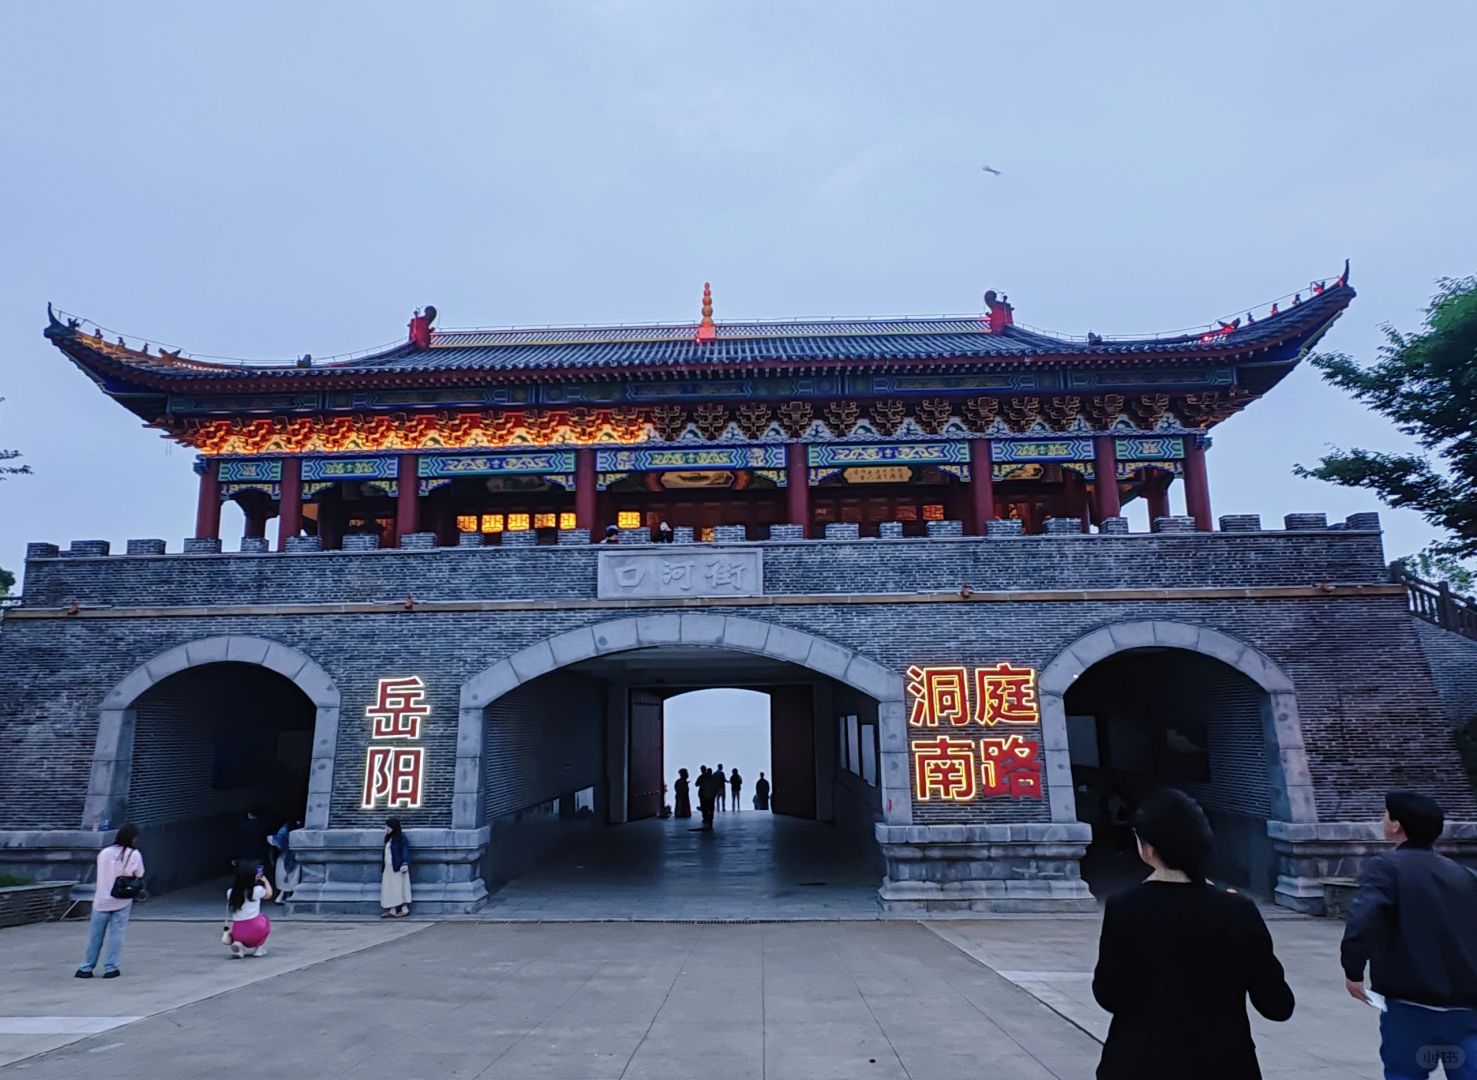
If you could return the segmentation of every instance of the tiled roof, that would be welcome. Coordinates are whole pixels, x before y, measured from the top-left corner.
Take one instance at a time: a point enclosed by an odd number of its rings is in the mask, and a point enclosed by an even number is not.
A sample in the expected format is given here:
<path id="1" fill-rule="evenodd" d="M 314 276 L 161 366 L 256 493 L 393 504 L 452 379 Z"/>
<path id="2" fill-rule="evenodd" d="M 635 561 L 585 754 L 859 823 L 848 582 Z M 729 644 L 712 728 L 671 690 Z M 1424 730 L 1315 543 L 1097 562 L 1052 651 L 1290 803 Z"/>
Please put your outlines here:
<path id="1" fill-rule="evenodd" d="M 437 331 L 428 349 L 404 345 L 359 358 L 303 366 L 218 363 L 142 353 L 89 337 L 54 320 L 47 333 L 76 361 L 85 365 L 84 352 L 106 357 L 116 372 L 184 380 L 259 379 L 263 377 L 432 375 L 441 372 L 476 375 L 638 370 L 783 367 L 820 363 L 1007 361 L 1051 358 L 1066 361 L 1154 358 L 1162 361 L 1249 352 L 1312 339 L 1331 323 L 1355 295 L 1348 285 L 1338 285 L 1280 313 L 1224 334 L 1193 333 L 1163 338 L 1082 341 L 1061 338 L 1015 326 L 991 333 L 981 317 L 719 323 L 715 341 L 698 342 L 693 324 L 644 326 Z"/>

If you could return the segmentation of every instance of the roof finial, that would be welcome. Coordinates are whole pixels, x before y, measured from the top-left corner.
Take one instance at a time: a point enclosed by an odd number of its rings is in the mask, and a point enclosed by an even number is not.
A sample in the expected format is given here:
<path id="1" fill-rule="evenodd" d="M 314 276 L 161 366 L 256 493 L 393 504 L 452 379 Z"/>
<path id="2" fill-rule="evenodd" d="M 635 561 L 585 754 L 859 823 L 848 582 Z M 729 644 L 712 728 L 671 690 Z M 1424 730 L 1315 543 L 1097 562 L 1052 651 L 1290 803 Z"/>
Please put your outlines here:
<path id="1" fill-rule="evenodd" d="M 705 282 L 703 290 L 702 311 L 702 317 L 697 332 L 697 338 L 698 342 L 712 341 L 716 339 L 716 328 L 712 317 L 713 313 L 713 307 L 710 283 Z"/>
<path id="2" fill-rule="evenodd" d="M 999 332 L 1013 325 L 1013 306 L 1008 301 L 1008 297 L 1003 295 L 997 296 L 994 289 L 984 292 L 984 303 L 988 311 L 986 318 L 987 327 L 990 332 Z"/>

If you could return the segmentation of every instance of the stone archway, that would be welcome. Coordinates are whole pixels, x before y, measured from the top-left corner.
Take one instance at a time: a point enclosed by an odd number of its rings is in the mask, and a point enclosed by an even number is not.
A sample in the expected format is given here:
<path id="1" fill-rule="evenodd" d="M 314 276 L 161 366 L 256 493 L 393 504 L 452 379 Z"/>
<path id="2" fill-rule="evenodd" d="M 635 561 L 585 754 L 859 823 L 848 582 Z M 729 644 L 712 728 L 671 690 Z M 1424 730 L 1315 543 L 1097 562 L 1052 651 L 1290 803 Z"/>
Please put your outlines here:
<path id="1" fill-rule="evenodd" d="M 816 671 L 877 700 L 884 823 L 891 825 L 912 824 L 903 679 L 901 675 L 839 644 L 792 627 L 738 616 L 693 612 L 616 619 L 573 630 L 539 642 L 497 662 L 467 680 L 461 687 L 452 828 L 477 829 L 482 794 L 485 708 L 491 703 L 519 686 L 564 667 L 600 656 L 659 646 L 700 646 L 767 657 Z"/>
<path id="2" fill-rule="evenodd" d="M 1317 812 L 1293 683 L 1274 661 L 1252 646 L 1214 629 L 1165 620 L 1143 620 L 1106 625 L 1075 641 L 1041 669 L 1038 681 L 1052 820 L 1056 822 L 1076 822 L 1064 697 L 1074 681 L 1097 662 L 1118 653 L 1137 648 L 1176 649 L 1211 657 L 1246 677 L 1264 692 L 1263 733 L 1269 747 L 1276 748 L 1273 809 L 1280 820 L 1299 823 L 1317 822 Z"/>
<path id="3" fill-rule="evenodd" d="M 304 819 L 305 829 L 327 829 L 340 708 L 340 691 L 326 671 L 300 651 L 265 638 L 242 635 L 224 635 L 185 643 L 158 655 L 132 671 L 105 696 L 100 706 L 97 741 L 84 806 L 82 828 L 96 830 L 104 820 L 119 824 L 125 815 L 130 787 L 136 714 L 134 707 L 139 698 L 157 684 L 186 669 L 212 664 L 231 663 L 254 665 L 276 673 L 294 684 L 311 702 L 315 710 L 308 802 Z"/>

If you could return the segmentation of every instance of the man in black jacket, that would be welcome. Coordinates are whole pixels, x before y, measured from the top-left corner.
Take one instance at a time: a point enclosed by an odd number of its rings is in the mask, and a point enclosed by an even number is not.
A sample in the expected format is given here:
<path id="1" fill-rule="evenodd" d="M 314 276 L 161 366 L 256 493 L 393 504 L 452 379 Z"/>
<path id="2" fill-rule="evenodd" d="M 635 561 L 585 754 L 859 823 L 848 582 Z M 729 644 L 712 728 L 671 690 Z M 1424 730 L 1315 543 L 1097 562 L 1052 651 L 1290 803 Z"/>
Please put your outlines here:
<path id="1" fill-rule="evenodd" d="M 1425 1078 L 1440 1062 L 1449 1078 L 1477 1078 L 1477 875 L 1431 849 L 1445 825 L 1442 809 L 1434 800 L 1414 792 L 1399 791 L 1388 793 L 1383 824 L 1385 836 L 1398 844 L 1395 850 L 1370 860 L 1349 911 L 1340 956 L 1349 994 L 1362 1001 L 1370 1001 L 1363 983 L 1365 965 L 1369 964 L 1371 989 L 1387 998 L 1381 1018 L 1381 1056 L 1387 1078 Z"/>

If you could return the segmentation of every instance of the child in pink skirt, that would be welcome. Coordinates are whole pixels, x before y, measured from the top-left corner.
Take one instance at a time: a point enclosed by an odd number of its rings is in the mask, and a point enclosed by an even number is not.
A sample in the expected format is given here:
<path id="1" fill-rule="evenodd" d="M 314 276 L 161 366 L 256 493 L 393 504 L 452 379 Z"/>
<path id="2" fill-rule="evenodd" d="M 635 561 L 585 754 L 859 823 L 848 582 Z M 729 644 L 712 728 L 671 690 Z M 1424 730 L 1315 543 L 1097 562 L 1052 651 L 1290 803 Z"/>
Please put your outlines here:
<path id="1" fill-rule="evenodd" d="M 232 958 L 242 958 L 249 952 L 256 957 L 266 955 L 266 941 L 270 933 L 270 922 L 260 909 L 262 900 L 270 900 L 273 895 L 272 887 L 259 866 L 243 861 L 238 866 L 233 884 L 227 895 L 230 922 L 228 928 Z"/>

